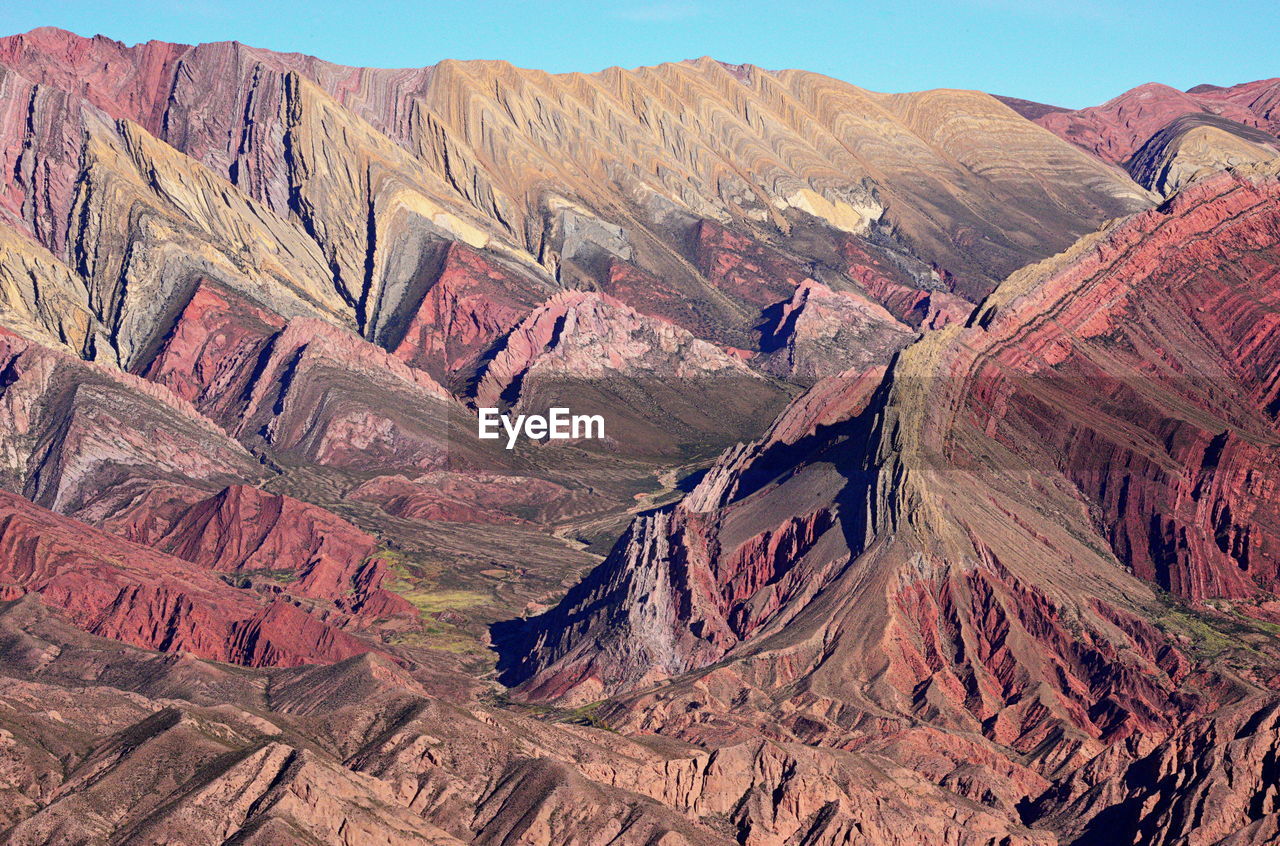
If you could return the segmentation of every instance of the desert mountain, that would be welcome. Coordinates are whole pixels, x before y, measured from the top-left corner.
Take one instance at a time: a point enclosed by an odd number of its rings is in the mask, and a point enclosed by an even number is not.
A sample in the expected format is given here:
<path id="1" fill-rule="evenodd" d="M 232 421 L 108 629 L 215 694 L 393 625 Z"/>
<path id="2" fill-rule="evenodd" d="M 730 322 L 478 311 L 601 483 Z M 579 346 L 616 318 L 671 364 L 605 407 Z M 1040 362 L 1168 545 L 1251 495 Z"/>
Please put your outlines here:
<path id="1" fill-rule="evenodd" d="M 1143 85 L 1126 92 L 1101 105 L 1076 111 L 1056 110 L 1033 116 L 1036 122 L 1107 161 L 1123 163 L 1156 133 L 1175 119 L 1184 115 L 1216 116 L 1273 134 L 1280 129 L 1280 79 L 1270 79 L 1227 87 L 1200 85 L 1185 92 L 1157 83 Z"/>
<path id="2" fill-rule="evenodd" d="M 1280 172 L 1275 80 L 1185 92 L 1149 85 L 1080 112 L 962 90 L 883 94 L 808 72 L 698 61 L 561 76 L 487 61 L 398 70 L 354 68 L 233 43 L 132 45 L 43 29 L 0 39 L 0 725 L 0 830 L 9 843 L 951 844 L 1248 843 L 1274 838 L 1280 560 Z M 604 437 L 480 439 L 480 408 L 533 417 L 559 405 L 604 419 Z"/>
<path id="3" fill-rule="evenodd" d="M 1280 180 L 1265 169 L 1208 179 L 1158 211 L 1143 212 L 1002 283 L 966 327 L 948 327 L 905 349 L 882 380 L 844 375 L 820 383 L 781 416 L 763 440 L 727 453 L 682 503 L 638 518 L 607 560 L 546 615 L 512 626 L 507 679 L 529 700 L 590 702 L 611 696 L 607 720 L 712 746 L 757 733 L 831 748 L 897 748 L 988 805 L 1053 809 L 1094 785 L 1076 782 L 1085 763 L 1160 744 L 1185 721 L 1243 699 L 1271 695 L 1277 584 L 1272 468 L 1280 442 L 1275 421 L 1280 369 L 1273 328 Z M 1238 630 L 1249 659 L 1201 665 L 1180 599 L 1224 599 L 1205 626 Z M 1244 810 L 1178 830 L 1200 843 L 1251 823 Z M 1117 814 L 1092 806 L 1111 842 L 1143 842 L 1148 821 L 1135 813 L 1128 831 L 1115 829 Z M 942 727 L 966 739 L 948 750 L 930 738 Z"/>
<path id="4" fill-rule="evenodd" d="M 1228 87 L 1201 85 L 1184 92 L 1156 83 L 1136 87 L 1101 105 L 1072 111 L 1002 98 L 1022 114 L 1100 158 L 1124 167 L 1141 185 L 1166 197 L 1197 177 L 1242 164 L 1280 157 L 1280 79 L 1270 79 Z"/>

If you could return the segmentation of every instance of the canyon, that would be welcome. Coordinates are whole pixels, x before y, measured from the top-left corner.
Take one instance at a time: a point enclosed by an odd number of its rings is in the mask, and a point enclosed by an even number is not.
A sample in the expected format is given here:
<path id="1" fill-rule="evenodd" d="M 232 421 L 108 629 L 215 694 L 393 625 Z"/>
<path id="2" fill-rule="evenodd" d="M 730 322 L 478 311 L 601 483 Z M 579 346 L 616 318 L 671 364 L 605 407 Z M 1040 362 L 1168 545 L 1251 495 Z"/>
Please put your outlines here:
<path id="1" fill-rule="evenodd" d="M 1276 759 L 1280 717 L 1280 79 L 1180 91 L 1151 83 L 1081 111 L 958 89 L 887 95 L 813 73 L 700 60 L 587 74 L 551 74 L 483 60 L 395 70 L 350 67 L 236 44 L 124 43 L 47 28 L 0 39 L 0 677 L 0 838 L 7 843 L 642 844 L 1056 846 L 1068 844 L 1249 844 L 1280 838 Z"/>

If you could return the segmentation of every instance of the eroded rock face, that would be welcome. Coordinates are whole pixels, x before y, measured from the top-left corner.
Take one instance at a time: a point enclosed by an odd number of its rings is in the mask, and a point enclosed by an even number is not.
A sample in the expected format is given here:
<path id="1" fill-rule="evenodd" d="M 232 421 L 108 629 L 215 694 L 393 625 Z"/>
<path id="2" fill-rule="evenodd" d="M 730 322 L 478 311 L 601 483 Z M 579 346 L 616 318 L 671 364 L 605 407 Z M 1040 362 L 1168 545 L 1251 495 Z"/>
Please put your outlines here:
<path id="1" fill-rule="evenodd" d="M 449 418 L 458 408 L 450 394 L 425 372 L 412 369 L 398 359 L 349 332 L 319 321 L 297 320 L 273 339 L 264 361 L 258 362 L 253 383 L 246 389 L 247 403 L 232 432 L 243 438 L 260 438 L 276 453 L 319 464 L 346 467 L 409 467 L 426 469 L 444 466 L 450 458 Z"/>
<path id="2" fill-rule="evenodd" d="M 839 255 L 848 277 L 859 284 L 872 297 L 902 322 L 919 328 L 938 329 L 950 323 L 965 320 L 973 309 L 970 301 L 950 291 L 947 275 L 932 268 L 924 281 L 905 273 L 892 262 L 903 262 L 900 256 L 872 249 L 868 244 L 854 239 L 844 239 L 839 246 Z M 931 284 L 921 286 L 921 280 Z"/>
<path id="3" fill-rule="evenodd" d="M 160 656 L 72 631 L 51 612 L 29 598 L 0 608 L 6 660 L 22 676 L 6 676 L 5 716 L 22 740 L 8 747 L 34 753 L 9 773 L 41 802 L 8 808 L 19 843 L 108 836 L 127 827 L 170 841 L 191 843 L 238 834 L 306 831 L 321 840 L 339 831 L 365 831 L 391 842 L 545 841 L 567 833 L 590 843 L 599 832 L 620 843 L 781 843 L 795 830 L 837 841 L 853 832 L 868 831 L 888 845 L 921 842 L 1050 844 L 1053 836 L 1006 823 L 999 812 L 975 802 L 956 805 L 948 792 L 879 755 L 848 752 L 835 755 L 793 743 L 748 742 L 711 751 L 629 738 L 599 729 L 547 722 L 477 703 L 456 704 L 431 695 L 393 663 L 370 653 L 325 667 L 237 670 L 187 656 Z M 91 728 L 82 733 L 66 733 L 63 720 Z M 111 815 L 85 813 L 89 806 L 119 808 Z M 60 758 L 38 755 L 42 743 Z M 94 674 L 100 683 L 84 686 L 85 674 Z"/>
<path id="4" fill-rule="evenodd" d="M 1237 123 L 1263 130 L 1273 136 L 1280 128 L 1276 104 L 1280 96 L 1280 82 L 1271 79 L 1224 88 L 1213 86 L 1199 86 L 1186 92 L 1155 83 L 1139 86 L 1101 105 L 1076 111 L 1059 110 L 1036 117 L 1036 122 L 1105 160 L 1119 164 L 1127 162 L 1144 143 L 1175 120 L 1187 115 L 1218 116 Z"/>
<path id="5" fill-rule="evenodd" d="M 503 349 L 490 362 L 477 389 L 477 402 L 491 406 L 500 399 L 516 403 L 524 383 L 542 377 L 590 380 L 595 379 L 636 379 L 664 377 L 683 379 L 722 376 L 750 380 L 754 375 L 741 360 L 673 325 L 642 316 L 607 296 L 582 292 L 558 294 L 534 312 L 510 334 Z"/>
<path id="6" fill-rule="evenodd" d="M 436 374 L 437 378 L 456 379 L 473 375 L 484 357 L 538 304 L 539 285 L 533 278 L 517 276 L 464 245 L 454 242 L 445 250 L 438 277 L 422 299 L 394 351 L 395 355 L 412 366 Z"/>
<path id="7" fill-rule="evenodd" d="M 767 327 L 764 348 L 768 360 L 762 368 L 802 384 L 815 382 L 819 377 L 835 375 L 854 368 L 868 368 L 885 361 L 917 336 L 874 301 L 850 292 L 836 292 L 810 278 L 799 285 L 791 299 L 777 309 L 773 324 Z"/>
<path id="8" fill-rule="evenodd" d="M 763 308 L 775 302 L 789 298 L 794 290 L 807 276 L 806 271 L 794 262 L 744 236 L 735 234 L 712 222 L 703 220 L 695 230 L 695 258 L 703 275 L 721 290 Z"/>
<path id="9" fill-rule="evenodd" d="M 292 595 L 328 599 L 344 610 L 358 611 L 375 595 L 380 610 L 392 603 L 407 611 L 408 604 L 379 589 L 387 573 L 375 554 L 377 540 L 344 520 L 320 508 L 282 495 L 269 495 L 255 488 L 235 485 L 185 511 L 161 536 L 135 538 L 140 542 L 214 571 L 287 580 L 286 591 Z"/>
<path id="10" fill-rule="evenodd" d="M 49 606 L 62 609 L 71 622 L 92 633 L 140 646 L 195 655 L 254 666 L 269 665 L 292 666 L 317 660 L 334 661 L 370 650 L 367 645 L 286 601 L 269 599 L 231 587 L 211 572 L 45 510 L 13 494 L 0 491 L 0 545 L 5 572 L 4 596 L 8 601 L 35 592 Z"/>
<path id="11" fill-rule="evenodd" d="M 1273 591 L 1270 497 L 1277 361 L 1270 346 L 1278 181 L 1273 171 L 1245 171 L 1209 178 L 1183 191 L 1165 208 L 1133 217 L 1055 259 L 1017 274 L 996 291 L 968 328 L 952 326 L 906 349 L 878 387 L 852 375 L 818 382 L 758 443 L 727 453 L 681 505 L 638 518 L 607 560 L 548 614 L 497 631 L 509 679 L 528 698 L 587 702 L 611 695 L 613 723 L 714 745 L 760 732 L 778 738 L 888 750 L 965 794 L 1008 807 L 1045 797 L 1027 819 L 1125 843 L 1177 836 L 1208 843 L 1230 835 L 1242 842 L 1269 830 L 1269 799 L 1246 788 L 1214 817 L 1146 816 L 1137 805 L 1175 801 L 1182 783 L 1153 776 L 1179 764 L 1142 758 L 1256 683 L 1203 668 L 1169 634 L 1178 618 L 1138 575 L 1193 600 L 1212 596 L 1257 603 Z M 981 737 L 995 757 L 925 742 L 910 725 L 916 720 Z M 1015 750 L 1024 770 L 1013 793 L 997 791 L 996 750 Z M 1231 753 L 1258 786 L 1268 766 L 1248 742 Z M 1266 604 L 1242 605 L 1265 618 Z M 786 687 L 785 705 L 769 693 Z"/>
<path id="12" fill-rule="evenodd" d="M 44 30 L 0 40 L 0 775 L 0 828 L 8 841 L 744 844 L 1018 844 L 1260 841 L 1275 836 L 1276 532 L 1278 189 L 1263 160 L 1275 130 L 1276 82 L 1185 92 L 1145 88 L 1078 114 L 959 90 L 883 95 L 815 75 L 703 61 L 555 76 L 489 61 L 404 70 L 358 69 L 231 44 L 132 46 Z M 609 415 L 604 441 L 500 447 L 475 440 L 475 405 L 538 413 L 555 404 Z M 1158 203 L 1170 199 L 1023 271 L 1112 218 Z"/>
<path id="13" fill-rule="evenodd" d="M 422 255 L 451 240 L 499 251 L 549 270 L 600 276 L 592 265 L 604 255 L 643 264 L 650 273 L 678 275 L 685 291 L 698 286 L 681 264 L 671 230 L 714 219 L 759 232 L 816 224 L 830 232 L 864 235 L 881 224 L 900 231 L 924 258 L 965 277 L 968 291 L 987 291 L 997 278 L 1113 217 L 1149 202 L 1130 182 L 983 94 L 964 92 L 883 95 L 803 72 L 730 71 L 712 60 L 664 65 L 655 71 L 606 71 L 588 78 L 552 77 L 498 63 L 445 62 L 439 67 L 399 71 L 345 68 L 303 56 L 271 53 L 234 43 L 187 46 L 153 42 L 135 47 L 48 29 L 3 39 L 0 63 L 15 76 L 13 102 L 36 104 L 34 123 L 16 110 L 3 126 L 15 179 L 5 203 L 55 254 L 92 253 L 99 233 L 67 226 L 73 185 L 90 185 L 105 200 L 105 147 L 87 161 L 97 178 L 76 171 L 86 109 L 91 133 L 106 138 L 109 124 L 125 120 L 201 165 L 200 173 L 235 185 L 260 221 L 287 219 L 291 227 L 269 226 L 295 266 L 280 269 L 310 302 L 357 325 L 365 336 L 383 344 L 422 291 Z M 221 244 L 230 215 L 210 204 L 202 209 L 230 268 L 242 243 Z M 199 205 L 170 183 L 160 190 L 189 211 Z M 714 141 L 704 128 L 725 115 L 733 117 Z M 769 120 L 754 122 L 741 117 L 744 102 Z M 126 141 L 133 157 L 151 157 L 137 142 Z M 154 169 L 162 173 L 182 167 L 168 159 Z M 640 229 L 618 216 L 627 207 Z M 730 171 L 715 164 L 728 150 Z M 161 233 L 138 231 L 144 243 Z M 1003 167 L 1012 154 L 1022 166 Z M 634 104 L 653 101 L 653 113 Z"/>
<path id="14" fill-rule="evenodd" d="M 1200 113 L 1176 118 L 1155 134 L 1134 153 L 1126 167 L 1140 184 L 1167 197 L 1194 181 L 1221 170 L 1280 158 L 1280 138 L 1210 114 Z"/>
<path id="15" fill-rule="evenodd" d="M 785 403 L 786 392 L 746 364 L 746 353 L 733 354 L 669 322 L 642 314 L 607 295 L 577 291 L 558 294 L 530 314 L 508 336 L 503 347 L 486 366 L 475 393 L 475 404 L 482 407 L 511 406 L 515 412 L 545 414 L 550 407 L 565 407 L 580 415 L 598 414 L 608 420 L 604 435 L 611 448 L 642 454 L 653 449 L 670 454 L 698 441 L 729 442 L 754 428 L 762 412 L 770 414 Z"/>
<path id="16" fill-rule="evenodd" d="M 1274 257 L 1280 250 L 1276 236 L 1277 184 L 1266 170 L 1215 177 L 1184 191 L 1162 210 L 1137 216 L 1077 252 L 1075 260 L 1039 277 L 1033 269 L 1013 278 L 977 319 L 991 334 L 1028 331 L 1017 315 L 1047 314 L 1047 298 L 1056 297 L 1054 326 L 1039 343 L 990 354 L 970 413 L 991 437 L 1014 449 L 1023 449 L 1018 429 L 1052 433 L 1047 446 L 1061 458 L 1063 471 L 1094 504 L 1113 549 L 1134 572 L 1188 598 L 1244 597 L 1276 587 L 1274 539 L 1264 526 L 1274 525 L 1271 500 L 1277 378 L 1280 358 L 1273 329 Z M 1090 420 L 1103 408 L 1115 422 L 1103 427 Z M 1178 412 L 1188 404 L 1205 411 L 1198 415 Z"/>
<path id="17" fill-rule="evenodd" d="M 215 420 L 226 420 L 242 410 L 233 404 L 241 400 L 255 369 L 273 337 L 285 327 L 284 319 L 206 281 L 200 281 L 177 318 L 174 325 L 142 372 L 149 380 L 165 385 Z"/>
<path id="18" fill-rule="evenodd" d="M 149 379 L 168 386 L 250 448 L 270 451 L 272 455 L 341 468 L 429 469 L 442 467 L 453 458 L 467 455 L 466 443 L 452 449 L 453 426 L 461 431 L 466 413 L 450 392 L 423 369 L 416 368 L 349 331 L 318 320 L 303 318 L 289 322 L 238 295 L 201 282 L 142 373 Z"/>
<path id="19" fill-rule="evenodd" d="M 5 415 L 6 486 L 140 545 L 136 546 L 62 516 L 24 510 L 12 499 L 11 548 L 22 552 L 12 566 L 28 570 L 13 589 L 44 594 L 89 629 L 156 648 L 188 649 L 212 657 L 249 663 L 298 663 L 316 658 L 307 652 L 313 645 L 330 655 L 353 654 L 370 648 L 289 603 L 296 597 L 323 600 L 341 626 L 369 618 L 417 617 L 405 601 L 380 589 L 386 574 L 372 537 L 321 508 L 285 496 L 269 495 L 243 483 L 263 480 L 265 469 L 236 442 L 171 389 L 122 372 L 82 362 L 11 335 L 0 335 L 5 377 L 0 397 Z M 226 350 L 233 331 L 228 324 L 191 319 L 192 309 L 161 357 L 170 375 L 208 376 L 212 385 L 225 375 L 215 365 L 236 363 L 235 356 L 210 356 L 210 344 Z M 209 397 L 196 382 L 178 380 L 174 384 L 200 401 Z M 180 346 L 199 325 L 210 330 L 185 349 L 194 354 L 182 357 Z M 175 582 L 149 583 L 173 566 Z M 194 305 L 226 301 L 197 293 Z M 79 586 L 85 579 L 103 583 L 82 593 Z M 235 574 L 238 589 L 217 574 Z"/>
<path id="20" fill-rule="evenodd" d="M 1091 785 L 1087 776 L 1070 782 L 1043 800 L 1044 807 L 1077 844 L 1121 843 L 1132 844 L 1177 840 L 1193 844 L 1241 844 L 1265 842 L 1276 837 L 1278 808 L 1274 781 L 1278 702 L 1271 696 L 1248 700 L 1192 723 L 1134 762 L 1105 762 L 1122 768 L 1112 780 Z"/>
<path id="21" fill-rule="evenodd" d="M 75 93 L 59 87 L 38 84 L 6 66 L 0 72 L 0 89 L 5 93 L 3 111 L 0 115 L 0 151 L 8 177 L 0 189 L 0 207 L 6 224 L 16 226 L 37 238 L 53 252 L 60 254 L 67 240 L 66 230 L 56 222 L 69 211 L 73 201 L 81 140 L 80 99 Z"/>
<path id="22" fill-rule="evenodd" d="M 198 489 L 219 489 L 231 482 L 261 479 L 262 469 L 245 450 L 186 401 L 167 388 L 114 369 L 80 361 L 8 333 L 0 332 L 0 357 L 5 375 L 0 390 L 0 415 L 3 419 L 4 486 L 57 511 L 92 517 L 113 512 L 129 493 L 124 483 L 131 479 Z"/>

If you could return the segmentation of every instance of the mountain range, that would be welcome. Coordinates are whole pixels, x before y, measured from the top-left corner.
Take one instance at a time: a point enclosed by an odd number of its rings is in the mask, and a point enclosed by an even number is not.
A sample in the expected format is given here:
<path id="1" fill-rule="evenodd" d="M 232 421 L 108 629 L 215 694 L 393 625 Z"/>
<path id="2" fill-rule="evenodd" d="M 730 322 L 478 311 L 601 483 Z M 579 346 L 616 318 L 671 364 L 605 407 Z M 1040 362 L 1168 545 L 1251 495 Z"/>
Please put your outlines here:
<path id="1" fill-rule="evenodd" d="M 1254 844 L 1280 837 L 1280 78 L 1184 91 L 1150 83 L 1080 111 L 969 90 L 878 94 L 819 74 L 700 60 L 591 74 L 551 74 L 494 62 L 447 61 L 414 70 L 355 68 L 238 44 L 126 44 L 41 28 L 0 39 L 0 783 L 0 838 L 12 844 L 642 844 L 1055 846 L 1059 844 Z M 477 438 L 479 409 L 542 415 L 555 406 L 604 419 L 605 437 L 506 441 Z"/>

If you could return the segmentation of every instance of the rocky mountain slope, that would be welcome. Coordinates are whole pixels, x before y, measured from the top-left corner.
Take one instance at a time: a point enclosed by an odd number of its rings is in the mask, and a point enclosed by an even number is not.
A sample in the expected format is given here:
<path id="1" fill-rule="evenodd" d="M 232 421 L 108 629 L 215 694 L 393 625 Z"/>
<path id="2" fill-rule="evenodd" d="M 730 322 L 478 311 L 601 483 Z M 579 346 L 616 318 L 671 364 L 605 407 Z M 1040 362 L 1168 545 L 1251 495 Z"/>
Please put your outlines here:
<path id="1" fill-rule="evenodd" d="M 1036 122 L 1107 161 L 1122 163 L 1158 131 L 1183 114 L 1216 116 L 1273 134 L 1280 128 L 1280 79 L 1268 79 L 1225 88 L 1213 85 L 1201 85 L 1184 92 L 1156 83 L 1143 85 L 1126 92 L 1101 105 L 1076 111 L 1056 110 L 1034 117 Z"/>
<path id="2" fill-rule="evenodd" d="M 895 748 L 962 794 L 1010 812 L 1027 824 L 1065 825 L 1112 842 L 1150 842 L 1152 821 L 1127 807 L 1105 782 L 1189 723 L 1230 704 L 1267 695 L 1275 678 L 1274 479 L 1278 370 L 1273 284 L 1280 254 L 1280 182 L 1274 169 L 1219 176 L 1005 281 L 966 326 L 936 332 L 901 353 L 882 381 L 844 375 L 820 384 L 782 416 L 765 439 L 727 454 L 679 505 L 638 518 L 611 555 L 556 608 L 507 632 L 507 681 L 530 701 L 610 701 L 607 720 L 712 747 L 755 734 L 833 748 Z M 1259 799 L 1212 819 L 1178 817 L 1156 841 L 1211 842 L 1251 825 L 1268 801 Z M 1239 769 L 1265 782 L 1265 741 Z M 1183 801 L 1182 793 L 1147 782 L 1151 802 Z M 1194 619 L 1179 600 L 1225 599 Z M 802 831 L 798 820 L 772 832 L 784 839 Z M 1214 643 L 1216 662 L 1202 662 L 1195 651 Z M 949 739 L 925 754 L 940 729 Z"/>
<path id="3" fill-rule="evenodd" d="M 1228 87 L 1201 85 L 1184 92 L 1156 83 L 1136 87 L 1101 105 L 1074 111 L 1010 102 L 1011 106 L 1056 134 L 1104 160 L 1123 166 L 1140 184 L 1166 197 L 1193 179 L 1233 166 L 1280 157 L 1280 79 L 1270 79 Z"/>
<path id="4" fill-rule="evenodd" d="M 1154 135 L 1134 153 L 1128 165 L 1129 170 L 1136 180 L 1150 189 L 1168 197 L 1196 179 L 1226 168 L 1268 160 L 1280 157 L 1280 138 L 1228 120 L 1205 114 L 1189 114 L 1176 118 Z"/>
<path id="5" fill-rule="evenodd" d="M 493 62 L 451 62 L 409 71 L 351 68 L 232 43 L 132 45 L 44 29 L 0 39 L 0 676 L 0 830 L 10 843 L 952 844 L 1251 843 L 1276 835 L 1274 686 L 1280 677 L 1276 450 L 1280 449 L 1280 182 L 1274 80 L 1184 92 L 1148 86 L 1079 113 L 965 90 L 880 94 L 814 74 L 699 61 L 559 76 Z M 537 416 L 558 405 L 605 420 L 603 439 L 479 439 L 478 409 Z"/>

